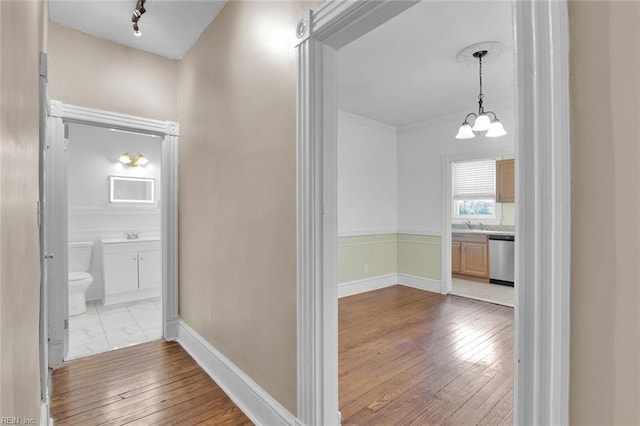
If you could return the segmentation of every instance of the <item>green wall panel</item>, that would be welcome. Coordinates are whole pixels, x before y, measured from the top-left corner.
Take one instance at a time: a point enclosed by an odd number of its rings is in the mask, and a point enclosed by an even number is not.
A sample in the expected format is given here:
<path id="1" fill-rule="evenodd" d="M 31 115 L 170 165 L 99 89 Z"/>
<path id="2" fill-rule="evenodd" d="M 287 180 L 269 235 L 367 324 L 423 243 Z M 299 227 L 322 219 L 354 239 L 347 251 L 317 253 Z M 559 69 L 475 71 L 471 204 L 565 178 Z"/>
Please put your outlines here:
<path id="1" fill-rule="evenodd" d="M 437 236 L 428 236 L 412 234 L 378 234 L 376 235 L 339 237 L 338 242 L 338 282 L 341 283 L 369 278 L 394 273 L 401 273 L 438 280 L 440 279 L 441 254 L 441 239 Z"/>

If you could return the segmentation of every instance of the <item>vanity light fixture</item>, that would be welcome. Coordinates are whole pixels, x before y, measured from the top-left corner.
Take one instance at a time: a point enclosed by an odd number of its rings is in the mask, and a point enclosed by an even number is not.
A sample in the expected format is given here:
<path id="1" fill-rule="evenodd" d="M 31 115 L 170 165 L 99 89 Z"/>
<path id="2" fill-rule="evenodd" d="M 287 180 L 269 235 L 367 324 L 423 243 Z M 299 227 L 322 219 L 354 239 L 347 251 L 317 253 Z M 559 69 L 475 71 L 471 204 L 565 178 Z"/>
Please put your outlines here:
<path id="1" fill-rule="evenodd" d="M 134 36 L 139 37 L 142 35 L 138 25 L 138 22 L 141 17 L 146 11 L 144 5 L 147 0 L 138 0 L 131 19 L 133 23 L 133 32 Z"/>
<path id="2" fill-rule="evenodd" d="M 128 152 L 123 154 L 119 158 L 119 162 L 126 166 L 131 167 L 145 166 L 150 162 L 142 154 L 132 155 Z"/>
<path id="3" fill-rule="evenodd" d="M 499 137 L 507 134 L 502 124 L 498 119 L 496 114 L 492 111 L 484 111 L 483 102 L 484 95 L 482 91 L 482 70 L 483 58 L 491 52 L 487 49 L 492 49 L 491 55 L 495 55 L 496 53 L 493 49 L 502 45 L 496 42 L 488 42 L 470 46 L 458 54 L 458 59 L 468 59 L 469 52 L 473 58 L 477 58 L 479 65 L 479 84 L 478 107 L 478 113 L 471 112 L 466 116 L 455 137 L 457 139 L 469 139 L 473 138 L 478 134 L 484 132 L 486 137 Z M 468 120 L 473 116 L 475 121 L 472 127 Z M 501 50 L 501 46 L 497 54 L 499 54 Z M 492 120 L 489 115 L 493 116 Z M 472 53 L 470 49 L 474 50 Z"/>

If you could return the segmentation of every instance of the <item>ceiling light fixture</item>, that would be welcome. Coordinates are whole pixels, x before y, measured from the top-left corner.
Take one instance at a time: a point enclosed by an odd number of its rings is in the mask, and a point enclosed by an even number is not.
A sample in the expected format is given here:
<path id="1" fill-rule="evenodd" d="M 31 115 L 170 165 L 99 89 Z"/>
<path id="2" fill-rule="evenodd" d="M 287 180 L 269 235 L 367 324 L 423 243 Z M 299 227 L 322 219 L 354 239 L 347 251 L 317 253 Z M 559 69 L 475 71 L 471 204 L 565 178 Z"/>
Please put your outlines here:
<path id="1" fill-rule="evenodd" d="M 119 162 L 126 166 L 131 167 L 146 166 L 149 162 L 149 160 L 145 158 L 142 154 L 138 153 L 138 154 L 134 156 L 127 152 L 123 154 L 119 157 Z"/>
<path id="2" fill-rule="evenodd" d="M 477 58 L 479 65 L 479 84 L 478 107 L 478 113 L 471 112 L 466 116 L 455 137 L 457 139 L 470 139 L 475 137 L 479 133 L 486 132 L 485 137 L 499 137 L 507 134 L 502 124 L 498 119 L 496 114 L 492 111 L 484 111 L 483 102 L 484 95 L 482 89 L 482 70 L 483 58 L 490 53 L 488 49 L 494 47 L 491 43 L 487 44 L 487 49 L 477 50 L 475 48 L 485 47 L 482 43 L 465 49 L 458 54 L 458 59 L 463 58 L 468 60 L 468 55 L 471 49 L 475 50 L 471 53 L 472 58 Z M 468 120 L 473 116 L 475 121 L 472 127 Z M 492 50 L 491 54 L 496 54 Z M 489 115 L 493 116 L 492 120 Z"/>
<path id="3" fill-rule="evenodd" d="M 146 11 L 144 5 L 147 0 L 138 0 L 131 19 L 133 23 L 133 32 L 134 36 L 140 37 L 142 34 L 138 26 L 138 22 L 141 17 Z"/>

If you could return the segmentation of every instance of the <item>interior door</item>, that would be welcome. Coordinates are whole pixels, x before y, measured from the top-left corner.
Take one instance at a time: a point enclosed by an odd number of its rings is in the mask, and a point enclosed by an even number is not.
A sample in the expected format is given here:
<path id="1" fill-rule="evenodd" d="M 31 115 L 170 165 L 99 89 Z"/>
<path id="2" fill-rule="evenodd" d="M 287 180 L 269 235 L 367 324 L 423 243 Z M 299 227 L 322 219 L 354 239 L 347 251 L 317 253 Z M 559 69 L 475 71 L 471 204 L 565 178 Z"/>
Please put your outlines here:
<path id="1" fill-rule="evenodd" d="M 62 363 L 68 351 L 69 340 L 68 317 L 68 255 L 67 180 L 67 128 L 62 119 L 58 117 L 49 116 L 47 120 L 46 141 L 43 153 L 42 173 L 43 177 L 42 214 L 44 249 L 47 265 L 46 269 L 47 325 L 48 359 L 49 367 L 54 367 Z"/>

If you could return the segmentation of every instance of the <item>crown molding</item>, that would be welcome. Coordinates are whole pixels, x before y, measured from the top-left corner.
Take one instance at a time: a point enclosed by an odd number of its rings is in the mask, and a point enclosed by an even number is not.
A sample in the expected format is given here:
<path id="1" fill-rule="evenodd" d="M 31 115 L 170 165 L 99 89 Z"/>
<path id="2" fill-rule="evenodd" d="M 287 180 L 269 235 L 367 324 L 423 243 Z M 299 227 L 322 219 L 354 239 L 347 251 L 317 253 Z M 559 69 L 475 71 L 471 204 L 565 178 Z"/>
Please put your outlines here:
<path id="1" fill-rule="evenodd" d="M 340 121 L 345 121 L 364 126 L 387 133 L 398 134 L 398 127 L 379 121 L 372 119 L 353 113 L 342 110 L 338 110 L 338 117 Z"/>

